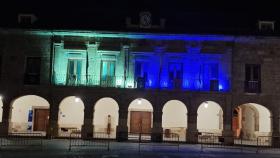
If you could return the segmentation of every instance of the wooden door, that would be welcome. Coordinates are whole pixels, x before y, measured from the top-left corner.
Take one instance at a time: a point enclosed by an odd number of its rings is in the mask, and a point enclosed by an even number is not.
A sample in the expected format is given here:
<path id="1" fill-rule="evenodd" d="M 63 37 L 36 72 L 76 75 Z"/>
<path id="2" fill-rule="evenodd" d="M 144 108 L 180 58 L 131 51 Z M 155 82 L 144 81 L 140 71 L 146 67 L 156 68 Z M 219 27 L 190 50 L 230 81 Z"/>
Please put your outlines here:
<path id="1" fill-rule="evenodd" d="M 130 132 L 133 133 L 150 133 L 151 131 L 151 112 L 132 111 L 130 113 Z"/>
<path id="2" fill-rule="evenodd" d="M 49 118 L 48 120 L 49 116 L 49 109 L 34 109 L 34 129 L 32 130 L 37 131 L 46 131 L 46 130 L 48 126 Z"/>

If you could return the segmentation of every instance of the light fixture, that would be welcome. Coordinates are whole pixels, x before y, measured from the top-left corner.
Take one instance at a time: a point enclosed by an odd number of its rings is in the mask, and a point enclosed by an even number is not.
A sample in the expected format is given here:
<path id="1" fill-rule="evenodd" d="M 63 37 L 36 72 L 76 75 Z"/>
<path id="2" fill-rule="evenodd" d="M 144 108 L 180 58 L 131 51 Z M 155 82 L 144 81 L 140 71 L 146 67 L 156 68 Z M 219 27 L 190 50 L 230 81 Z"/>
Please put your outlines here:
<path id="1" fill-rule="evenodd" d="M 137 100 L 137 104 L 140 105 L 142 102 L 140 98 Z"/>
<path id="2" fill-rule="evenodd" d="M 75 102 L 79 102 L 80 100 L 80 98 L 79 97 L 75 97 Z"/>
<path id="3" fill-rule="evenodd" d="M 1 101 L 3 97 L 0 95 L 0 99 Z"/>
<path id="4" fill-rule="evenodd" d="M 208 102 L 204 102 L 204 107 L 207 108 L 208 108 Z"/>

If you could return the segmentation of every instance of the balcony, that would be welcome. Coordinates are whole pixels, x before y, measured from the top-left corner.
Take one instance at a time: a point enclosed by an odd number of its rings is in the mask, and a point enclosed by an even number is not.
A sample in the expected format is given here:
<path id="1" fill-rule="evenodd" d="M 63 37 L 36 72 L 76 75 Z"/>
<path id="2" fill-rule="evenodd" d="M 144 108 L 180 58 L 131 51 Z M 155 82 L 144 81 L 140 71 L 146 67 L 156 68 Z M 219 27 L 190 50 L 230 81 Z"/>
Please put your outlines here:
<path id="1" fill-rule="evenodd" d="M 130 88 L 134 88 L 133 79 L 132 77 L 128 77 L 124 78 L 124 76 L 107 76 L 103 78 L 99 77 L 101 76 L 89 75 L 85 75 L 77 76 L 71 75 L 73 76 L 68 76 L 65 74 L 55 74 L 57 75 L 53 75 L 52 83 L 55 85 L 62 86 L 79 86 L 98 87 L 108 87 L 123 88 L 125 87 Z"/>
<path id="2" fill-rule="evenodd" d="M 172 79 L 174 80 L 170 80 L 170 85 L 172 89 L 182 89 L 182 85 L 183 81 L 182 79 Z"/>
<path id="3" fill-rule="evenodd" d="M 250 93 L 260 93 L 261 91 L 261 82 L 259 81 L 245 81 L 245 85 L 244 83 L 245 87 L 244 88 L 245 92 Z"/>
<path id="4" fill-rule="evenodd" d="M 105 87 L 120 88 L 127 88 L 150 89 L 158 89 L 175 90 L 198 91 L 227 91 L 227 85 L 223 84 L 218 81 L 212 81 L 212 88 L 208 86 L 208 87 L 204 86 L 203 80 L 196 78 L 187 78 L 183 80 L 181 79 L 174 79 L 170 81 L 167 77 L 162 76 L 160 83 L 156 80 L 148 79 L 143 78 L 145 77 L 140 77 L 136 78 L 131 76 L 126 77 L 122 76 L 109 76 L 102 78 L 98 75 L 82 75 L 78 77 L 73 76 L 71 77 L 64 74 L 54 74 L 52 80 L 52 84 L 59 86 L 75 86 L 98 87 L 102 87 L 107 88 Z M 150 86 L 149 84 L 150 82 L 155 85 Z M 224 87 L 220 89 L 220 85 Z"/>

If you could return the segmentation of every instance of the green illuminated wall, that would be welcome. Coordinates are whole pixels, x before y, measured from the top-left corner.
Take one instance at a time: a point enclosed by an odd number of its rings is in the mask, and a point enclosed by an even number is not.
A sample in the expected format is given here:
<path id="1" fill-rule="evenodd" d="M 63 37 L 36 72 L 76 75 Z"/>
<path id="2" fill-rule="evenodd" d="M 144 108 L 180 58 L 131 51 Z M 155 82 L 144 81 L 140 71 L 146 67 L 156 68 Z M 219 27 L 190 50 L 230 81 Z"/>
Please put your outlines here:
<path id="1" fill-rule="evenodd" d="M 104 86 L 113 87 L 124 87 L 125 83 L 124 72 L 124 49 L 122 49 L 120 45 L 119 50 L 109 50 L 105 49 L 101 50 L 98 50 L 99 44 L 89 44 L 85 42 L 82 44 L 85 45 L 85 49 L 69 49 L 65 47 L 65 43 L 67 43 L 67 41 L 54 44 L 53 61 L 53 82 L 57 85 L 66 85 L 70 82 L 67 79 L 68 59 L 82 60 L 81 76 L 81 80 L 77 81 L 73 84 L 70 85 L 75 86 L 85 85 L 90 86 L 97 86 L 101 85 L 101 69 L 102 61 L 115 61 L 115 78 L 113 83 Z"/>

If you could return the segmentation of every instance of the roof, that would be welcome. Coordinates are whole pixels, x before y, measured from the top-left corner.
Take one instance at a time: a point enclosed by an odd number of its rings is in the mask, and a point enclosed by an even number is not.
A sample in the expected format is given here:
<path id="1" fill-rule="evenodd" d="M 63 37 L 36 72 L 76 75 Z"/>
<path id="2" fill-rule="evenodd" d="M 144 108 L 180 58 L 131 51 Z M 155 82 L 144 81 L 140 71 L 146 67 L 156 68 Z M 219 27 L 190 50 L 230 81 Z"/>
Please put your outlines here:
<path id="1" fill-rule="evenodd" d="M 238 3 L 237 1 L 216 3 L 212 0 L 211 2 L 193 1 L 182 2 L 174 0 L 161 2 L 156 0 L 152 2 L 141 1 L 141 3 L 131 2 L 109 1 L 86 1 L 80 0 L 79 2 L 63 1 L 55 2 L 49 1 L 46 3 L 34 1 L 15 2 L 11 2 L 4 5 L 4 9 L 0 9 L 0 17 L 2 20 L 0 27 L 7 28 L 21 28 L 44 29 L 90 30 L 102 30 L 128 32 L 141 32 L 164 33 L 182 33 L 215 34 L 252 35 L 259 34 L 257 24 L 258 20 L 271 20 L 276 21 L 275 32 L 272 34 L 280 35 L 280 27 L 278 23 L 280 20 L 280 14 L 277 10 L 277 5 L 272 3 L 266 4 L 256 2 L 252 3 L 248 2 Z M 128 16 L 132 19 L 132 23 L 139 24 L 139 13 L 142 11 L 149 11 L 152 15 L 152 23 L 158 25 L 161 18 L 166 20 L 164 29 L 127 28 L 125 21 Z M 18 24 L 17 17 L 21 13 L 33 13 L 38 19 L 30 26 L 23 26 Z"/>

